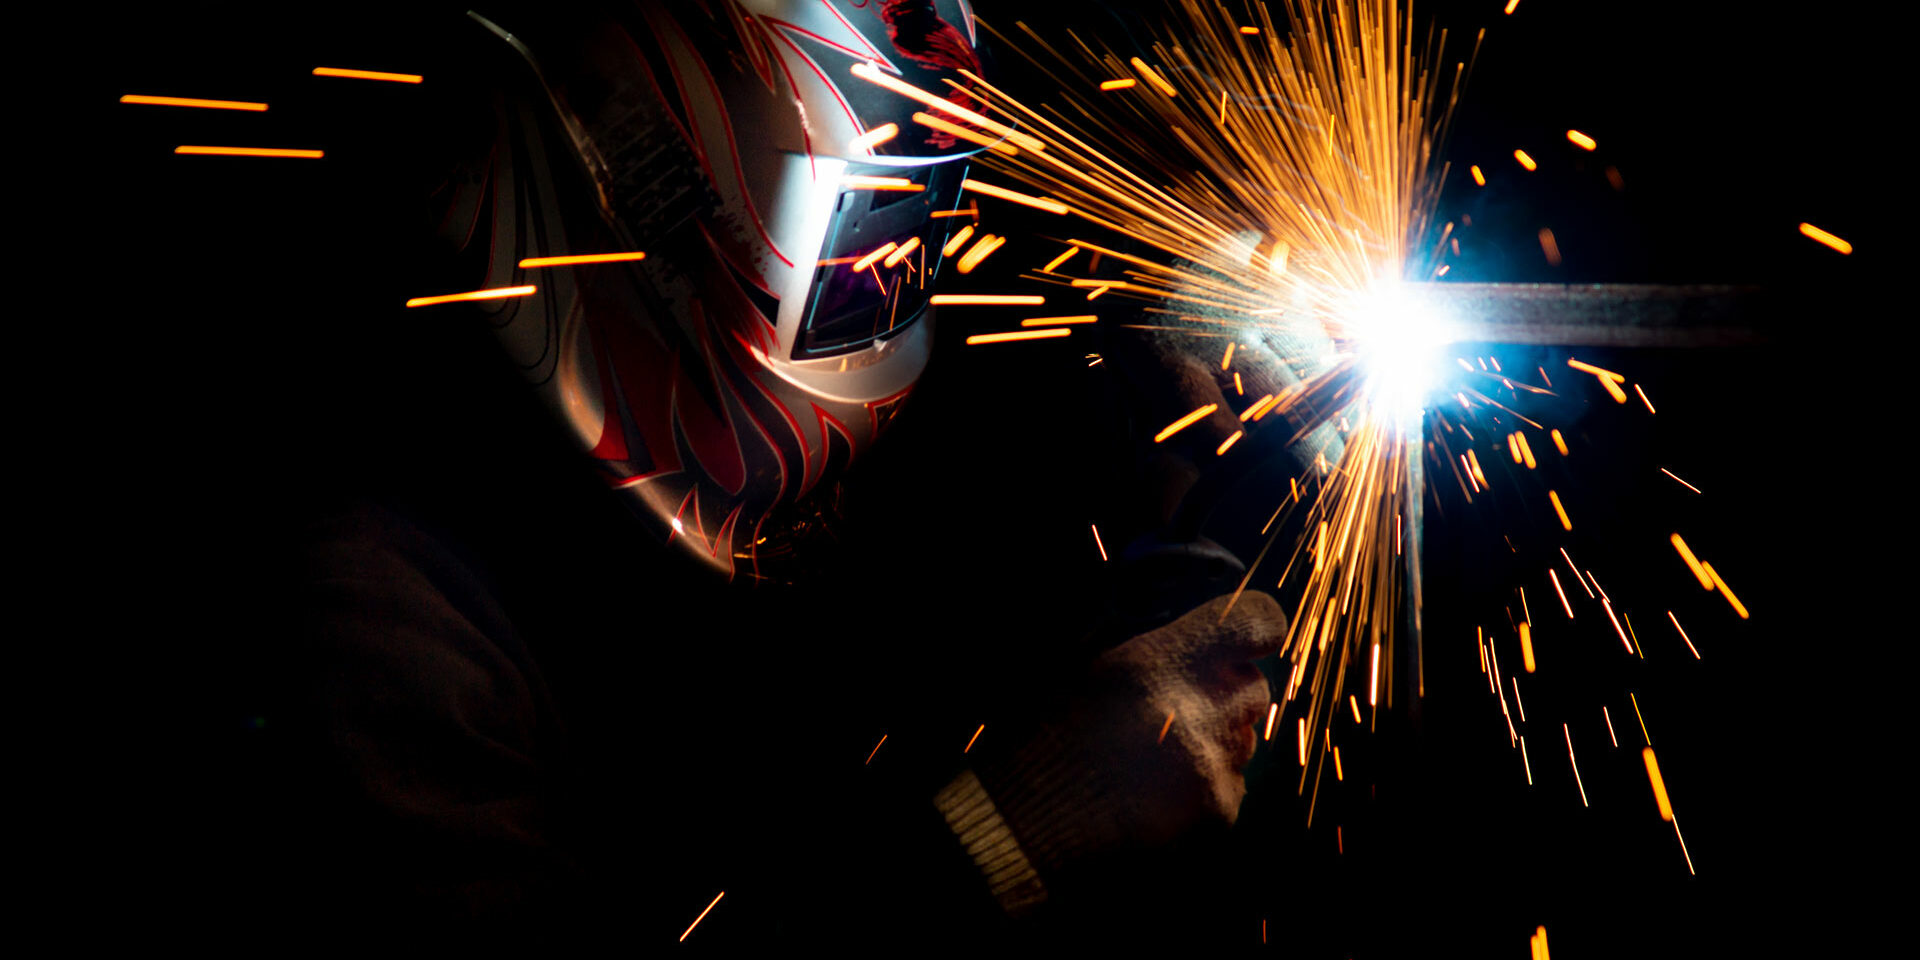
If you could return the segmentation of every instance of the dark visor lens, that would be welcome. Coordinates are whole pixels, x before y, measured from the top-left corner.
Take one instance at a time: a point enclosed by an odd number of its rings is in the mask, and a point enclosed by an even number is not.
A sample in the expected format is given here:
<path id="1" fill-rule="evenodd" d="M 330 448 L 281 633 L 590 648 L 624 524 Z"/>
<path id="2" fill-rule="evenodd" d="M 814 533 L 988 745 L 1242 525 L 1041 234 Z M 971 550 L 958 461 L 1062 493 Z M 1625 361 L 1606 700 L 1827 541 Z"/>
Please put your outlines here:
<path id="1" fill-rule="evenodd" d="M 910 182 L 908 189 L 849 188 L 842 191 L 815 273 L 803 324 L 794 352 L 794 359 L 810 359 L 847 352 L 906 328 L 922 315 L 942 258 L 942 246 L 954 221 L 971 222 L 965 217 L 935 216 L 955 210 L 966 169 L 965 163 L 953 162 L 918 168 L 849 164 L 848 177 L 882 177 Z"/>

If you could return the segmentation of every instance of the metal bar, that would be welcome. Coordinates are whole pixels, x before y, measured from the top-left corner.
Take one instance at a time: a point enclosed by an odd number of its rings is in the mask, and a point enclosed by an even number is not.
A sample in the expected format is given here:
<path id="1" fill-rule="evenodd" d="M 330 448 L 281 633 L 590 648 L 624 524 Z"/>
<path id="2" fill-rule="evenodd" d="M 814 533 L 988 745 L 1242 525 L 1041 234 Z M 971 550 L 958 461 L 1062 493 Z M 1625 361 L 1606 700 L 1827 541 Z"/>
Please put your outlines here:
<path id="1" fill-rule="evenodd" d="M 1812 296 L 1751 286 L 1709 285 L 1461 283 L 1416 284 L 1417 295 L 1438 308 L 1458 327 L 1455 341 L 1517 344 L 1612 347 L 1706 347 L 1752 345 L 1768 342 L 1790 322 L 1804 322 L 1814 304 Z"/>

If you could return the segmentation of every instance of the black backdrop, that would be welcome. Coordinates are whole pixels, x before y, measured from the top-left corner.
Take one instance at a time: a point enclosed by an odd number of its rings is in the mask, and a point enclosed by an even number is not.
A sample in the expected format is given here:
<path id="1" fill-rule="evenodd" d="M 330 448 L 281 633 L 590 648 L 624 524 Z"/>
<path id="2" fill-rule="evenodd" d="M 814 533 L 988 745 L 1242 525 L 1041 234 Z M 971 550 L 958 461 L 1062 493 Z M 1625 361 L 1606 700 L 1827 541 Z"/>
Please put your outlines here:
<path id="1" fill-rule="evenodd" d="M 1587 396 L 1567 433 L 1602 462 L 1570 481 L 1587 506 L 1571 546 L 1618 594 L 1639 596 L 1646 664 L 1599 666 L 1536 698 L 1530 789 L 1466 643 L 1474 624 L 1493 624 L 1524 571 L 1496 534 L 1511 531 L 1522 549 L 1548 542 L 1535 517 L 1491 522 L 1451 499 L 1428 533 L 1428 692 L 1418 719 L 1396 712 L 1350 752 L 1348 779 L 1325 796 L 1309 831 L 1286 766 L 1256 762 L 1252 796 L 1220 876 L 1193 885 L 1225 899 L 1195 941 L 1258 948 L 1261 919 L 1280 953 L 1329 957 L 1513 951 L 1542 923 L 1559 957 L 1806 952 L 1870 921 L 1889 892 L 1868 880 L 1905 815 L 1878 802 L 1903 757 L 1879 711 L 1890 695 L 1901 632 L 1854 571 L 1880 563 L 1866 515 L 1904 516 L 1854 432 L 1871 415 L 1873 370 L 1859 361 L 1895 319 L 1860 295 L 1888 243 L 1866 203 L 1882 203 L 1884 136 L 1866 125 L 1861 24 L 1819 11 L 1788 23 L 1735 4 L 1629 7 L 1524 0 L 1511 18 L 1490 2 L 1425 7 L 1453 28 L 1491 28 L 1445 155 L 1455 161 L 1442 215 L 1472 217 L 1454 279 L 1769 283 L 1831 292 L 1836 309 L 1762 348 L 1593 354 L 1648 387 L 1659 416 Z M 421 369 L 413 360 L 485 348 L 458 329 L 392 330 L 342 307 L 416 292 L 382 265 L 406 261 L 409 170 L 387 157 L 349 171 L 190 165 L 154 149 L 224 119 L 136 113 L 112 101 L 155 82 L 225 96 L 233 76 L 278 76 L 343 42 L 430 74 L 438 54 L 349 10 L 276 13 L 212 8 L 109 16 L 67 33 L 109 53 L 59 135 L 90 146 L 66 171 L 83 203 L 51 232 L 84 258 L 53 268 L 66 299 L 30 341 L 53 376 L 30 379 L 52 509 L 30 517 L 62 653 L 77 652 L 76 683 L 39 716 L 54 731 L 52 896 L 67 905 L 188 924 L 240 902 L 276 826 L 251 759 L 269 731 L 243 668 L 270 655 L 286 545 L 299 518 L 353 475 L 330 451 L 401 451 L 425 424 L 470 464 L 441 499 L 450 515 L 575 484 L 562 470 L 529 472 L 500 432 L 540 445 L 538 418 L 503 398 L 484 361 Z M 770 785 L 857 763 L 882 731 L 894 745 L 967 734 L 972 694 L 1014 645 L 989 629 L 1024 613 L 1023 637 L 1073 631 L 1089 614 L 1060 600 L 1097 578 L 1083 541 L 1088 485 L 1113 425 L 1073 350 L 948 351 L 872 471 L 879 516 L 928 515 L 914 564 L 863 559 L 877 629 L 834 637 L 809 620 L 758 626 L 743 667 L 783 700 L 713 709 L 725 722 L 696 737 L 661 737 L 660 781 L 722 781 L 761 766 Z M 636 941 L 665 943 L 715 892 L 769 851 L 743 823 L 778 821 L 760 799 L 734 798 L 669 831 L 663 861 L 699 865 L 660 879 L 634 924 Z M 1664 534 L 1677 527 L 1716 561 L 1756 614 L 1748 624 L 1681 592 Z M 1638 693 L 1700 875 L 1691 877 L 1648 798 L 1623 691 Z M 711 654 L 621 660 L 647 703 L 657 670 L 691 698 L 725 705 L 735 678 L 698 675 Z M 438 128 L 326 91 L 365 142 L 421 143 Z M 1042 31 L 1069 25 L 1122 38 L 1140 22 L 1109 7 L 1069 3 L 1016 12 Z M 778 940 L 738 888 L 687 946 L 727 946 L 729 923 Z M 929 608 L 955 580 L 997 594 L 993 612 Z M 1579 807 L 1554 726 L 1571 724 L 1592 809 Z M 1845 259 L 1797 235 L 1801 219 L 1827 227 L 1861 248 Z M 1681 602 L 1701 661 L 1659 626 L 1661 610 Z M 983 514 L 1020 533 L 1017 546 L 968 540 Z M 707 616 L 685 613 L 661 634 L 708 637 Z M 1597 136 L 1602 150 L 1584 156 L 1562 138 L 1569 126 Z M 1546 265 L 1534 237 L 1553 228 L 1566 260 Z M 1653 472 L 1667 465 L 1708 492 L 1696 498 Z M 1606 747 L 1597 704 L 1608 703 L 1623 749 Z M 1516 146 L 1541 159 L 1542 171 L 1523 177 L 1509 157 Z M 806 753 L 777 745 L 812 727 L 824 732 Z M 1497 173 L 1484 191 L 1464 180 L 1469 162 Z M 515 556 L 540 536 L 520 529 L 498 552 Z M 372 371 L 360 390 L 340 390 L 340 369 Z M 619 525 L 582 507 L 571 523 Z M 441 461 L 405 482 L 432 488 Z M 554 506 L 529 525 L 567 522 Z M 968 331 L 943 323 L 943 346 Z"/>

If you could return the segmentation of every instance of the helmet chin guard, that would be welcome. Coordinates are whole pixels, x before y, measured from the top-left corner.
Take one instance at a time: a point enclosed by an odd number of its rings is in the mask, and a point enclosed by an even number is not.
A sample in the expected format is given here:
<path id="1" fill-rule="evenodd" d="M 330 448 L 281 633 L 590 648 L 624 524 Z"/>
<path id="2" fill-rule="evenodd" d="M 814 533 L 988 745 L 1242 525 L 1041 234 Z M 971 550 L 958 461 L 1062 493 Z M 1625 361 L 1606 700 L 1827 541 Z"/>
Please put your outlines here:
<path id="1" fill-rule="evenodd" d="M 668 540 L 728 575 L 775 576 L 783 538 L 805 524 L 806 506 L 882 434 L 924 371 L 932 341 L 930 295 L 949 231 L 970 222 L 957 208 L 967 157 L 980 148 L 912 119 L 924 106 L 853 75 L 860 63 L 966 106 L 970 98 L 942 81 L 981 71 L 972 16 L 963 0 L 641 0 L 591 17 L 539 16 L 511 24 L 469 14 L 530 67 L 528 81 L 510 95 L 487 173 L 467 204 L 491 235 L 474 230 L 466 245 L 488 243 L 486 287 L 537 285 L 535 296 L 480 303 L 502 345 L 614 487 L 626 493 Z M 637 251 L 645 259 L 526 268 L 525 259 Z"/>

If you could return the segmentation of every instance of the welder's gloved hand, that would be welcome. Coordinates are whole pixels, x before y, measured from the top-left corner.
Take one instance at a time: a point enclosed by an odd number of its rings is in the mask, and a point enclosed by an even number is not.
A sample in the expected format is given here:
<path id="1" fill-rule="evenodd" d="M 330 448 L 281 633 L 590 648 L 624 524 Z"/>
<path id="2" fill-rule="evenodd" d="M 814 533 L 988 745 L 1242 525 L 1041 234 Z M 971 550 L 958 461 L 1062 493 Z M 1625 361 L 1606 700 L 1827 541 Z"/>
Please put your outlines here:
<path id="1" fill-rule="evenodd" d="M 1285 635 L 1285 616 L 1272 596 L 1252 591 L 1211 599 L 1165 625 L 1141 633 L 1100 654 L 1064 707 L 1025 731 L 1007 731 L 977 757 L 974 768 L 945 787 L 935 801 L 1007 910 L 1016 916 L 1039 904 L 1062 872 L 1093 855 L 1160 846 L 1200 826 L 1232 824 L 1246 791 L 1241 771 L 1254 755 L 1258 725 L 1269 704 L 1269 684 L 1252 662 L 1276 652 Z"/>

